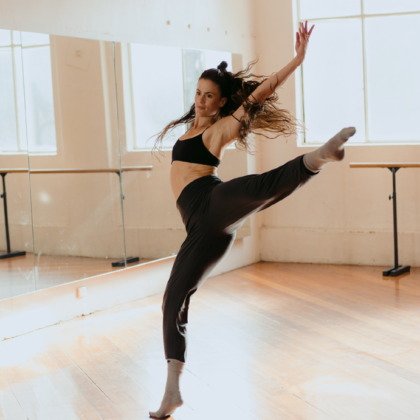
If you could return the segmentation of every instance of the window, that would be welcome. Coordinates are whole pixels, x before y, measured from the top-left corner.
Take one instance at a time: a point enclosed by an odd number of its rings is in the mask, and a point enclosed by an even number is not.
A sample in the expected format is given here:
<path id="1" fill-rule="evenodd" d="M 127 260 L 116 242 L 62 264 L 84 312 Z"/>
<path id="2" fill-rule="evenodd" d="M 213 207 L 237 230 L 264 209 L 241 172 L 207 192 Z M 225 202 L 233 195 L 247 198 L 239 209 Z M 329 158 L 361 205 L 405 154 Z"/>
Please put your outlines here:
<path id="1" fill-rule="evenodd" d="M 24 102 L 21 47 L 21 36 L 19 31 L 0 30 L 0 89 L 1 93 L 0 98 L 0 149 L 1 153 L 12 153 L 27 152 L 26 131 L 25 123 Z"/>
<path id="2" fill-rule="evenodd" d="M 56 143 L 50 49 L 49 35 L 6 30 L 0 30 L 0 72 L 2 76 L 0 80 L 0 88 L 2 93 L 0 103 L 0 152 L 5 154 L 33 152 L 56 152 Z"/>
<path id="3" fill-rule="evenodd" d="M 53 92 L 51 62 L 50 39 L 48 34 L 42 34 L 25 32 L 21 32 L 22 36 L 22 47 L 24 80 L 26 111 L 26 119 L 28 138 L 28 152 L 57 152 Z"/>
<path id="4" fill-rule="evenodd" d="M 190 50 L 171 47 L 136 44 L 121 44 L 122 54 L 123 90 L 127 143 L 127 150 L 132 151 L 150 150 L 153 146 L 156 134 L 160 132 L 169 122 L 179 118 L 189 110 L 194 101 L 196 87 L 199 76 L 206 68 L 216 68 L 221 61 L 227 61 L 230 70 L 232 65 L 232 57 L 231 53 L 203 50 Z M 184 134 L 187 127 L 179 126 L 165 137 L 163 144 L 163 148 L 171 148 L 177 139 Z"/>
<path id="5" fill-rule="evenodd" d="M 308 28 L 316 23 L 307 56 L 296 78 L 298 117 L 304 121 L 307 130 L 300 142 L 306 144 L 323 143 L 343 127 L 356 126 L 357 133 L 349 142 L 359 144 L 401 144 L 420 143 L 420 127 L 418 120 L 420 113 L 420 79 L 417 72 L 420 62 L 420 56 L 417 52 L 420 41 L 420 34 L 417 29 L 420 25 L 420 2 L 416 0 L 350 0 L 343 1 L 328 0 L 294 0 L 295 31 L 300 23 L 308 19 Z"/>

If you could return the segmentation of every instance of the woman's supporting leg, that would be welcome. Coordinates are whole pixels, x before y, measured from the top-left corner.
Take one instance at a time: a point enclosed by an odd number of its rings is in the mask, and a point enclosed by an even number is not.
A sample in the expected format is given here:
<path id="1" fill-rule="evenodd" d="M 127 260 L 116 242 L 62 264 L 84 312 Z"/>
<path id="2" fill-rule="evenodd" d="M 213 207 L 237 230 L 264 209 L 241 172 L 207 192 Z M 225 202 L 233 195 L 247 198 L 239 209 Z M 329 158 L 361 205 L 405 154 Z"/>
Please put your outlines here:
<path id="1" fill-rule="evenodd" d="M 233 244 L 235 235 L 221 235 L 203 228 L 199 228 L 189 233 L 176 258 L 164 294 L 162 307 L 163 313 L 163 328 L 164 346 L 166 359 L 175 359 L 185 363 L 187 352 L 187 334 L 188 312 L 191 297 L 203 283 L 213 269 L 227 253 Z"/>
<path id="2" fill-rule="evenodd" d="M 165 389 L 165 393 L 160 407 L 156 412 L 149 412 L 149 416 L 156 418 L 164 418 L 174 412 L 176 408 L 180 407 L 183 403 L 183 402 L 180 390 L 180 381 L 183 370 L 185 363 L 179 361 L 174 359 L 168 359 L 167 362 L 168 371 L 167 376 L 167 381 Z"/>
<path id="3" fill-rule="evenodd" d="M 168 374 L 164 397 L 158 411 L 149 413 L 152 417 L 163 418 L 171 413 L 183 403 L 180 391 L 179 384 L 187 352 L 187 334 L 188 312 L 191 297 L 203 283 L 214 267 L 227 254 L 233 243 L 235 235 L 218 234 L 205 226 L 198 224 L 188 235 L 176 257 L 164 295 L 162 308 L 163 312 L 163 331 L 165 355 L 168 362 Z"/>

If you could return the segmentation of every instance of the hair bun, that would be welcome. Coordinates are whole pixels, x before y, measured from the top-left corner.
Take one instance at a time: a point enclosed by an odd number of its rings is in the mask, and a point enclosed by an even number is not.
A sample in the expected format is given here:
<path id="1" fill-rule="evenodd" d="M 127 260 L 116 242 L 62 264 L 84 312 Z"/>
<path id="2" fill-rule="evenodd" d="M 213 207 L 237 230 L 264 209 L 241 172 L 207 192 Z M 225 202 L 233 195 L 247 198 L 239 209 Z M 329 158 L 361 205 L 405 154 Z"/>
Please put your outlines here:
<path id="1" fill-rule="evenodd" d="M 217 69 L 221 71 L 222 72 L 226 72 L 227 66 L 228 68 L 228 63 L 226 61 L 222 61 L 217 67 Z"/>

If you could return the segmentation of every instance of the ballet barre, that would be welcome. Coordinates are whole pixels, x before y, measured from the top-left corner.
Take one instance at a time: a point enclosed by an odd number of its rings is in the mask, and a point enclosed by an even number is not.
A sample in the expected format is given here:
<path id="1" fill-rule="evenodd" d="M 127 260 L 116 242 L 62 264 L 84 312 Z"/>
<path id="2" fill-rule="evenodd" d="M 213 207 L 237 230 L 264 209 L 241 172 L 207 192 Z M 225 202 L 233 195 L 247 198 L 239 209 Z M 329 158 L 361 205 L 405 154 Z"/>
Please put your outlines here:
<path id="1" fill-rule="evenodd" d="M 19 173 L 42 174 L 51 174 L 68 173 L 72 174 L 77 173 L 116 173 L 120 178 L 120 194 L 122 199 L 126 199 L 122 193 L 121 176 L 122 172 L 139 171 L 148 171 L 152 170 L 153 166 L 131 166 L 129 167 L 123 167 L 120 169 L 115 168 L 97 169 L 37 169 L 29 170 L 24 168 L 8 169 L 0 169 L 0 175 L 2 176 L 3 192 L 0 197 L 3 198 L 7 248 L 7 252 L 0 254 L 0 259 L 22 256 L 26 255 L 26 251 L 11 251 L 8 219 L 6 189 L 5 176 L 9 173 Z M 127 257 L 126 259 L 111 263 L 113 267 L 120 267 L 125 266 L 125 262 L 130 263 L 138 262 L 140 257 Z"/>
<path id="2" fill-rule="evenodd" d="M 397 207 L 396 184 L 396 172 L 401 168 L 420 168 L 420 162 L 413 162 L 411 163 L 350 163 L 350 168 L 388 168 L 392 172 L 393 182 L 393 194 L 388 197 L 393 200 L 393 213 L 394 247 L 394 265 L 395 266 L 383 271 L 383 276 L 387 276 L 396 277 L 404 273 L 410 272 L 410 266 L 403 266 L 399 265 L 398 258 L 398 248 L 397 225 Z"/>

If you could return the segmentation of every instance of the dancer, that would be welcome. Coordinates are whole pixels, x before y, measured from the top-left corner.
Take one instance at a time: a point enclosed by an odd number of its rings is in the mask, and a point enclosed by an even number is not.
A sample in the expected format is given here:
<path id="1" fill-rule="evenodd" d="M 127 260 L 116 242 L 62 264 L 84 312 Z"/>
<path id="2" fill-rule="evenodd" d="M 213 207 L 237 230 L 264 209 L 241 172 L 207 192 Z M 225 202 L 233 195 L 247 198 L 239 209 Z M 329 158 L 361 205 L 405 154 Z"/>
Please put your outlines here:
<path id="1" fill-rule="evenodd" d="M 169 130 L 181 124 L 191 123 L 190 130 L 175 143 L 172 154 L 171 185 L 177 206 L 187 231 L 187 236 L 176 257 L 163 298 L 163 331 L 165 355 L 167 361 L 168 373 L 165 392 L 160 408 L 155 412 L 149 412 L 151 418 L 165 418 L 174 412 L 183 402 L 179 385 L 186 359 L 188 310 L 190 299 L 232 246 L 236 231 L 250 215 L 265 209 L 283 199 L 310 180 L 328 162 L 341 161 L 344 157 L 344 143 L 356 132 L 353 127 L 343 129 L 320 148 L 294 159 L 279 167 L 265 173 L 248 175 L 224 182 L 217 177 L 217 168 L 227 147 L 236 141 L 236 146 L 248 150 L 247 135 L 255 130 L 262 130 L 279 134 L 289 135 L 296 132 L 297 123 L 287 111 L 279 109 L 276 104 L 278 98 L 275 92 L 303 62 L 314 25 L 308 32 L 306 21 L 296 34 L 296 56 L 285 68 L 267 78 L 249 74 L 253 62 L 243 71 L 233 74 L 226 71 L 227 63 L 223 62 L 216 68 L 204 71 L 198 82 L 194 103 L 189 112 L 179 119 L 170 123 L 160 134 L 155 143 L 156 149 Z"/>

